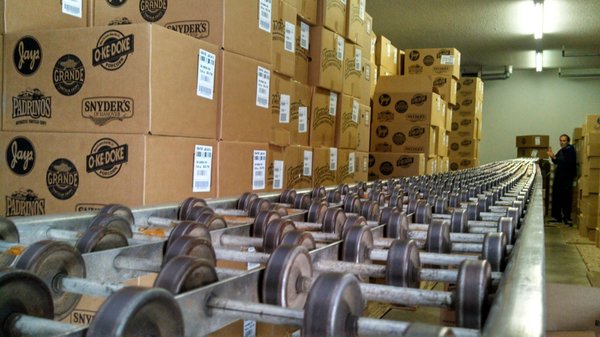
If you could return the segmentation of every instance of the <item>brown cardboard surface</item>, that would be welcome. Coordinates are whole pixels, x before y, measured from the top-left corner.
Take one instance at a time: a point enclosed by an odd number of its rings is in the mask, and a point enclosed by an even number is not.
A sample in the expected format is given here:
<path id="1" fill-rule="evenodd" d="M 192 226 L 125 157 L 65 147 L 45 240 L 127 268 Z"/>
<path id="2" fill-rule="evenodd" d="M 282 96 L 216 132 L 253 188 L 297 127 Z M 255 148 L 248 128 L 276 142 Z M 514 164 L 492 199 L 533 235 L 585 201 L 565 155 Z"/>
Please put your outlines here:
<path id="1" fill-rule="evenodd" d="M 358 145 L 358 125 L 360 121 L 360 104 L 356 98 L 344 94 L 339 96 L 342 102 L 338 105 L 340 109 L 336 115 L 336 129 L 335 133 L 336 137 L 336 147 L 343 149 L 356 149 Z"/>
<path id="2" fill-rule="evenodd" d="M 271 39 L 272 27 L 266 27 L 271 23 L 272 11 L 268 10 L 264 11 L 265 30 L 259 28 L 260 16 L 259 17 L 260 0 L 207 0 L 203 1 L 191 0 L 178 0 L 169 2 L 164 10 L 150 11 L 140 11 L 140 1 L 121 1 L 116 5 L 107 1 L 94 1 L 94 26 L 105 26 L 111 24 L 151 22 L 194 37 L 208 41 L 229 51 L 248 56 L 264 62 L 271 62 Z M 261 8 L 272 9 L 270 5 L 264 3 Z"/>
<path id="3" fill-rule="evenodd" d="M 459 157 L 465 158 L 478 157 L 478 147 L 479 143 L 478 140 L 470 138 L 465 138 L 452 136 L 449 138 L 448 151 L 449 156 L 454 158 Z"/>
<path id="4" fill-rule="evenodd" d="M 257 193 L 266 191 L 266 174 L 268 145 L 266 143 L 246 142 L 219 141 L 217 146 L 218 148 L 218 158 L 217 160 L 219 169 L 217 173 L 217 195 L 219 198 L 226 197 L 236 197 L 245 192 L 252 191 Z M 263 169 L 262 174 L 254 167 Z"/>
<path id="5" fill-rule="evenodd" d="M 293 86 L 291 81 L 288 77 L 280 75 L 276 73 L 272 73 L 270 90 L 271 94 L 270 98 L 271 112 L 271 118 L 272 122 L 271 126 L 269 143 L 275 145 L 282 146 L 286 146 L 290 144 L 290 120 L 293 91 Z"/>
<path id="6" fill-rule="evenodd" d="M 345 37 L 353 43 L 358 44 L 359 40 L 364 40 L 362 36 L 366 36 L 365 23 L 365 0 L 347 0 L 346 21 L 346 28 Z"/>
<path id="7" fill-rule="evenodd" d="M 390 125 L 373 123 L 372 128 L 370 147 L 372 152 L 393 152 L 416 153 L 423 153 L 427 157 L 433 157 L 437 155 L 437 143 L 438 127 L 432 126 L 427 124 L 405 125 Z"/>
<path id="8" fill-rule="evenodd" d="M 140 24 L 114 27 L 79 28 L 8 34 L 5 38 L 5 73 L 3 130 L 59 132 L 122 133 L 150 133 L 156 135 L 165 135 L 216 138 L 216 111 L 219 94 L 219 79 L 217 72 L 220 62 L 216 46 L 174 32 L 159 26 Z M 213 66 L 213 80 L 209 81 L 212 90 L 205 85 L 209 98 L 197 96 L 199 56 L 199 51 L 213 56 L 215 65 L 203 64 L 209 68 Z M 40 49 L 32 48 L 32 52 L 40 51 L 38 62 L 12 63 L 12 52 L 24 41 L 34 40 L 38 41 Z"/>
<path id="9" fill-rule="evenodd" d="M 334 146 L 335 142 L 336 116 L 339 112 L 339 105 L 341 102 L 341 95 L 325 89 L 313 87 L 312 90 L 311 115 L 310 145 L 313 147 L 325 146 L 330 147 Z"/>
<path id="10" fill-rule="evenodd" d="M 343 93 L 349 95 L 360 98 L 361 94 L 361 80 L 363 69 L 362 60 L 363 62 L 362 53 L 362 48 L 356 44 L 350 43 L 345 43 L 344 62 L 344 74 Z"/>
<path id="11" fill-rule="evenodd" d="M 477 98 L 482 100 L 484 91 L 484 84 L 480 77 L 461 77 L 458 82 L 457 86 L 457 90 L 462 96 L 469 95 Z"/>
<path id="12" fill-rule="evenodd" d="M 296 19 L 297 13 L 296 8 L 290 5 L 283 0 L 274 0 L 272 3 L 272 52 L 273 52 L 271 60 L 272 66 L 272 70 L 290 77 L 293 77 L 295 73 L 295 66 L 296 58 L 295 54 L 296 36 Z"/>
<path id="13" fill-rule="evenodd" d="M 357 151 L 365 152 L 369 151 L 370 138 L 371 122 L 371 110 L 370 106 L 360 104 L 359 108 L 360 110 L 360 118 L 358 126 L 358 136 Z"/>
<path id="14" fill-rule="evenodd" d="M 437 94 L 430 92 L 403 92 L 383 91 L 379 89 L 381 82 L 391 77 L 382 77 L 379 82 L 377 90 L 373 98 L 373 124 L 385 123 L 398 124 L 428 124 L 440 127 L 444 127 L 446 123 L 445 116 L 442 110 L 442 102 Z"/>
<path id="15" fill-rule="evenodd" d="M 0 202 L 0 211 L 7 216 L 50 214 L 97 209 L 108 203 L 119 203 L 132 207 L 151 204 L 179 202 L 190 196 L 207 198 L 216 196 L 216 163 L 213 157 L 206 157 L 209 152 L 204 153 L 208 166 L 197 168 L 208 172 L 202 186 L 208 188 L 207 192 L 194 192 L 194 169 L 196 165 L 196 145 L 209 147 L 214 156 L 217 143 L 213 140 L 194 138 L 123 134 L 44 133 L 29 132 L 0 132 L 0 146 L 6 153 L 7 161 L 0 165 L 0 193 L 4 196 Z"/>
<path id="16" fill-rule="evenodd" d="M 336 182 L 338 184 L 347 183 L 351 183 L 355 182 L 356 162 L 357 159 L 355 150 L 339 149 L 337 155 L 338 163 L 337 161 Z"/>
<path id="17" fill-rule="evenodd" d="M 318 0 L 317 17 L 317 25 L 326 27 L 330 30 L 342 36 L 346 36 L 346 23 L 347 1 L 343 0 Z"/>
<path id="18" fill-rule="evenodd" d="M 296 26 L 296 34 L 295 57 L 295 69 L 293 78 L 298 81 L 304 84 L 309 84 L 309 61 L 311 57 L 310 54 L 310 25 L 305 21 L 299 18 L 297 19 Z"/>
<path id="19" fill-rule="evenodd" d="M 600 132 L 600 114 L 594 114 L 592 115 L 587 115 L 585 121 L 583 125 L 583 129 L 582 131 L 584 135 L 592 133 L 596 133 Z"/>
<path id="20" fill-rule="evenodd" d="M 454 111 L 453 114 L 452 120 L 451 134 L 457 135 L 461 137 L 467 137 L 477 139 L 481 139 L 479 131 L 480 129 L 480 124 L 478 119 L 474 117 L 467 117 L 463 118 Z"/>
<path id="21" fill-rule="evenodd" d="M 580 127 L 576 127 L 578 128 L 574 128 L 572 137 L 573 141 L 576 141 L 582 139 L 583 135 L 582 128 Z"/>
<path id="22" fill-rule="evenodd" d="M 517 156 L 520 157 L 532 157 L 546 159 L 548 158 L 547 152 L 547 148 L 529 147 L 521 147 L 517 148 Z"/>
<path id="23" fill-rule="evenodd" d="M 372 82 L 374 82 L 374 75 L 371 62 L 369 62 L 367 58 L 363 57 L 362 62 L 362 72 L 361 77 L 359 82 L 360 92 L 359 99 L 360 97 L 360 103 L 364 105 L 370 105 L 371 96 L 371 92 Z"/>
<path id="24" fill-rule="evenodd" d="M 547 135 L 526 135 L 522 136 L 517 136 L 516 139 L 516 146 L 519 147 L 540 147 L 547 148 L 549 145 L 549 136 Z"/>
<path id="25" fill-rule="evenodd" d="M 449 159 L 449 170 L 451 171 L 462 170 L 462 169 L 478 167 L 479 165 L 479 159 L 477 158 L 472 158 L 456 157 L 450 156 Z"/>
<path id="26" fill-rule="evenodd" d="M 366 58 L 370 62 L 372 57 L 371 52 L 372 54 L 371 45 L 371 37 L 373 22 L 372 16 L 365 12 L 364 17 L 363 24 L 360 33 L 358 34 L 356 43 L 363 48 L 363 57 Z"/>
<path id="27" fill-rule="evenodd" d="M 317 25 L 317 12 L 318 4 L 317 0 L 296 0 L 297 2 L 296 7 L 298 11 L 298 16 L 300 17 L 308 23 L 312 25 Z"/>
<path id="28" fill-rule="evenodd" d="M 393 178 L 394 177 L 399 177 L 421 175 L 425 174 L 426 166 L 425 157 L 423 154 L 405 153 L 391 153 L 371 152 L 369 155 L 369 180 Z"/>
<path id="29" fill-rule="evenodd" d="M 79 17 L 63 13 L 62 5 L 62 1 L 32 0 L 27 1 L 19 0 L 2 0 L 0 3 L 0 20 L 2 20 L 0 27 L 0 34 L 12 33 L 14 32 L 43 30 L 65 28 L 69 28 L 86 27 L 88 22 L 88 1 L 82 1 L 82 7 Z"/>
<path id="30" fill-rule="evenodd" d="M 292 98 L 290 124 L 290 143 L 293 145 L 309 146 L 309 136 L 311 112 L 311 105 L 312 93 L 311 89 L 308 85 L 292 80 Z"/>
<path id="31" fill-rule="evenodd" d="M 310 51 L 309 74 L 308 78 L 310 86 L 315 86 L 341 93 L 343 89 L 343 79 L 344 75 L 343 71 L 345 44 L 344 38 L 322 26 L 310 27 Z"/>
<path id="32" fill-rule="evenodd" d="M 460 52 L 454 48 L 427 48 L 425 49 L 406 49 L 405 51 L 406 55 L 404 73 L 407 74 L 417 74 L 421 73 L 450 75 L 460 79 Z"/>
<path id="33" fill-rule="evenodd" d="M 326 186 L 336 185 L 337 161 L 337 148 L 313 147 L 313 187 Z"/>
<path id="34" fill-rule="evenodd" d="M 365 182 L 368 181 L 369 163 L 369 153 L 367 152 L 356 152 L 356 159 L 355 163 L 356 167 L 355 172 L 355 180 L 357 181 L 361 181 Z"/>
<path id="35" fill-rule="evenodd" d="M 398 75 L 397 69 L 398 49 L 393 45 L 389 39 L 382 35 L 377 37 L 375 48 L 375 63 L 380 66 L 382 66 L 392 75 Z"/>
<path id="36" fill-rule="evenodd" d="M 296 158 L 288 165 L 286 165 L 286 170 L 285 175 L 286 179 L 285 186 L 290 189 L 297 189 L 308 188 L 312 186 L 313 172 L 313 152 L 312 148 L 304 146 L 291 146 L 286 148 L 286 152 L 291 151 L 290 158 Z"/>
<path id="37" fill-rule="evenodd" d="M 223 64 L 221 75 L 222 79 L 221 98 L 219 110 L 219 139 L 230 141 L 243 141 L 267 143 L 269 139 L 269 132 L 271 124 L 271 116 L 269 102 L 269 90 L 266 90 L 266 101 L 261 101 L 262 106 L 258 105 L 259 92 L 260 88 L 256 85 L 260 74 L 271 74 L 269 65 L 244 56 L 225 51 L 221 52 Z M 271 79 L 262 78 L 268 86 Z"/>

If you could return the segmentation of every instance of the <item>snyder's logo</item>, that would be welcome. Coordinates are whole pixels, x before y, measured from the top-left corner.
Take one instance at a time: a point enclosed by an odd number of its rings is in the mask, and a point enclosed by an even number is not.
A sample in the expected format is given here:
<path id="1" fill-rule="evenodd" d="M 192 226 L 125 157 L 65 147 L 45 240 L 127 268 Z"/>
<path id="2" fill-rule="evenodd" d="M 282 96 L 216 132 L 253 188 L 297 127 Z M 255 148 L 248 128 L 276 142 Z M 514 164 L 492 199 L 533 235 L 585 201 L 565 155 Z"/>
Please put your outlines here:
<path id="1" fill-rule="evenodd" d="M 72 197 L 78 189 L 79 183 L 79 174 L 74 164 L 66 158 L 59 158 L 52 162 L 48 168 L 46 175 L 46 182 L 48 189 L 53 196 L 60 200 L 66 200 Z"/>
<path id="2" fill-rule="evenodd" d="M 472 141 L 467 139 L 468 140 L 465 140 L 461 141 L 461 146 L 470 146 L 472 143 Z"/>
<path id="3" fill-rule="evenodd" d="M 471 99 L 465 99 L 460 103 L 464 106 L 470 106 L 473 102 L 473 100 Z"/>
<path id="4" fill-rule="evenodd" d="M 384 161 L 386 162 L 381 163 L 379 170 L 381 173 L 382 174 L 386 176 L 390 175 L 393 171 L 394 168 L 392 163 L 388 161 Z"/>
<path id="5" fill-rule="evenodd" d="M 411 104 L 418 106 L 420 106 L 424 104 L 427 100 L 427 95 L 421 94 L 417 94 L 413 96 L 411 100 Z"/>
<path id="6" fill-rule="evenodd" d="M 16 97 L 12 97 L 12 119 L 24 118 L 28 118 L 30 119 L 21 120 L 16 122 L 17 125 L 27 123 L 45 125 L 46 121 L 40 119 L 50 119 L 52 110 L 51 106 L 51 97 L 47 97 L 40 89 L 35 88 L 33 89 L 27 88 L 27 89 L 18 94 Z"/>
<path id="7" fill-rule="evenodd" d="M 406 142 L 406 138 L 405 134 L 401 132 L 398 132 L 394 134 L 392 139 L 394 144 L 398 145 L 402 145 Z"/>
<path id="8" fill-rule="evenodd" d="M 35 192 L 30 189 L 13 192 L 10 196 L 6 196 L 6 207 L 5 214 L 7 217 L 12 216 L 28 216 L 41 215 L 45 214 L 45 199 L 39 198 Z"/>
<path id="9" fill-rule="evenodd" d="M 115 7 L 119 7 L 124 4 L 125 4 L 127 0 L 106 0 L 109 5 Z"/>
<path id="10" fill-rule="evenodd" d="M 412 50 L 409 54 L 409 59 L 412 61 L 417 61 L 420 57 L 420 53 L 418 51 L 414 50 Z"/>
<path id="11" fill-rule="evenodd" d="M 386 107 L 384 106 L 388 106 L 391 102 L 391 97 L 387 94 L 383 94 L 379 96 L 378 100 L 380 105 Z"/>
<path id="12" fill-rule="evenodd" d="M 417 126 L 413 126 L 409 131 L 408 135 L 409 137 L 418 138 L 424 134 L 425 132 L 425 128 L 423 127 Z"/>
<path id="13" fill-rule="evenodd" d="M 35 162 L 35 151 L 32 143 L 27 138 L 21 137 L 16 137 L 11 140 L 6 150 L 6 162 L 12 172 L 18 175 L 27 175 L 33 169 Z"/>
<path id="14" fill-rule="evenodd" d="M 117 70 L 126 62 L 128 55 L 134 52 L 134 36 L 132 35 L 125 36 L 120 32 L 116 30 L 108 30 L 99 39 L 97 43 L 97 47 L 92 50 L 92 65 L 95 66 L 101 65 L 104 69 L 111 71 Z"/>
<path id="15" fill-rule="evenodd" d="M 408 156 L 402 156 L 397 160 L 396 165 L 396 166 L 404 168 L 410 167 L 414 162 L 414 157 Z"/>
<path id="16" fill-rule="evenodd" d="M 467 159 L 463 159 L 462 161 L 461 159 L 460 165 L 465 166 L 467 166 L 472 165 L 472 161 Z"/>
<path id="17" fill-rule="evenodd" d="M 210 25 L 209 21 L 203 20 L 196 21 L 183 21 L 167 23 L 165 25 L 166 28 L 194 37 L 198 39 L 208 37 L 210 34 Z"/>
<path id="18" fill-rule="evenodd" d="M 83 85 L 85 80 L 85 70 L 82 62 L 76 55 L 68 54 L 58 59 L 53 70 L 53 83 L 58 92 L 66 96 L 72 96 L 79 92 Z"/>
<path id="19" fill-rule="evenodd" d="M 460 124 L 463 126 L 466 126 L 471 125 L 472 122 L 471 119 L 465 119 L 461 120 Z"/>
<path id="20" fill-rule="evenodd" d="M 99 177 L 108 179 L 113 177 L 118 174 L 123 164 L 128 163 L 128 144 L 121 145 L 109 138 L 102 138 L 95 143 L 92 148 L 89 155 L 86 156 L 86 170 L 88 173 L 92 172 L 96 173 Z"/>
<path id="21" fill-rule="evenodd" d="M 140 0 L 139 5 L 139 10 L 141 15 L 146 21 L 151 22 L 155 22 L 159 20 L 163 17 L 167 10 L 168 4 L 168 0 Z"/>
<path id="22" fill-rule="evenodd" d="M 123 121 L 125 119 L 132 118 L 134 114 L 134 102 L 132 98 L 124 97 L 92 97 L 83 99 L 82 104 L 82 117 L 92 120 L 96 125 L 101 126 L 115 120 Z"/>
<path id="23" fill-rule="evenodd" d="M 404 113 L 409 110 L 408 109 L 409 106 L 407 101 L 403 100 L 400 100 L 396 102 L 395 107 L 396 112 L 400 113 Z"/>
<path id="24" fill-rule="evenodd" d="M 42 61 L 42 52 L 40 44 L 36 39 L 30 36 L 23 36 L 17 43 L 13 52 L 13 62 L 16 69 L 21 75 L 28 76 L 34 74 L 38 69 Z"/>

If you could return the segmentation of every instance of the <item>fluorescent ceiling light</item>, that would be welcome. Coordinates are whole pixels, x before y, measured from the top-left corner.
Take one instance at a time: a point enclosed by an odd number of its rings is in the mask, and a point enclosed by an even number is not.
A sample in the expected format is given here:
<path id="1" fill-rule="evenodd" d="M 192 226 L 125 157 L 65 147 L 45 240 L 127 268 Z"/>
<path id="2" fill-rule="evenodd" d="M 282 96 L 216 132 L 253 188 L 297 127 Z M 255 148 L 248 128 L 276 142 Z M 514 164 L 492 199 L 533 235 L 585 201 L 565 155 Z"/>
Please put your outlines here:
<path id="1" fill-rule="evenodd" d="M 535 60 L 536 72 L 541 72 L 543 67 L 543 52 L 541 51 L 537 51 L 536 53 Z"/>
<path id="2" fill-rule="evenodd" d="M 544 19 L 544 2 L 542 1 L 536 1 L 534 4 L 534 39 L 540 39 L 543 37 Z"/>
<path id="3" fill-rule="evenodd" d="M 600 68 L 596 68 L 574 69 L 565 69 L 559 68 L 559 69 L 558 73 L 559 77 L 568 78 L 599 78 L 600 76 Z"/>

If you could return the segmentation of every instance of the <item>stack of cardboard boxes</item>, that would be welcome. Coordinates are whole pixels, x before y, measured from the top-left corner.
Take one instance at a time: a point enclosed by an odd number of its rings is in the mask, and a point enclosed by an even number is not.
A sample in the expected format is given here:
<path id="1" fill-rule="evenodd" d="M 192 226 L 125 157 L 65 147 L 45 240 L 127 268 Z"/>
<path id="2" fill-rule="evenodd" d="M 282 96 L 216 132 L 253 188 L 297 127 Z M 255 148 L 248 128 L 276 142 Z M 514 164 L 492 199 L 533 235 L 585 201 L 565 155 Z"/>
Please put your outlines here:
<path id="1" fill-rule="evenodd" d="M 549 135 L 524 135 L 522 136 L 516 136 L 517 157 L 532 157 L 544 159 L 548 159 L 547 151 L 549 147 Z"/>
<path id="2" fill-rule="evenodd" d="M 600 177 L 600 115 L 588 115 L 582 129 L 582 137 L 580 149 L 580 154 L 578 154 L 578 161 L 580 161 L 581 173 L 577 183 L 578 187 L 578 211 L 577 220 L 579 224 L 579 231 L 580 235 L 589 237 L 590 240 L 595 241 L 598 246 L 600 241 L 598 228 L 600 228 L 600 224 L 598 220 L 599 208 L 600 208 L 598 195 L 599 191 Z"/>
<path id="3" fill-rule="evenodd" d="M 96 209 L 109 202 L 135 206 L 179 201 L 189 196 L 208 198 L 234 196 L 246 191 L 264 192 L 366 180 L 369 149 L 371 68 L 371 19 L 365 11 L 365 0 L 227 0 L 161 2 L 162 6 L 138 6 L 138 2 L 73 1 L 51 4 L 41 0 L 3 0 L 4 82 L 0 143 L 10 160 L 0 167 L 3 215 L 30 215 Z M 44 9 L 44 20 L 29 20 L 31 8 Z"/>

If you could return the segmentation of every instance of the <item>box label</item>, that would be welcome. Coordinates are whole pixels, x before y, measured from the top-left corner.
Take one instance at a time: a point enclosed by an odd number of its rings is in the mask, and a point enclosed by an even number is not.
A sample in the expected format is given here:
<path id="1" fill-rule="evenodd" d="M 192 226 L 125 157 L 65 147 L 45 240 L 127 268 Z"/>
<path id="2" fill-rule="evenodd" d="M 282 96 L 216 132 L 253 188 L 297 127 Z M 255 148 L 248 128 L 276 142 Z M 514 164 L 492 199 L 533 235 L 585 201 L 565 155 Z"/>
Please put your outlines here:
<path id="1" fill-rule="evenodd" d="M 443 65 L 453 65 L 454 63 L 454 56 L 452 55 L 441 55 L 440 62 Z"/>
<path id="2" fill-rule="evenodd" d="M 258 25 L 259 29 L 263 30 L 269 33 L 271 33 L 271 14 L 272 16 L 271 0 L 260 0 L 259 3 L 259 12 Z"/>
<path id="3" fill-rule="evenodd" d="M 295 24 L 286 21 L 285 24 L 284 48 L 286 51 L 294 53 L 295 51 L 295 28 L 296 28 Z"/>
<path id="4" fill-rule="evenodd" d="M 300 36 L 300 46 L 308 51 L 309 47 L 310 27 L 309 25 L 301 21 L 300 25 L 301 29 Z"/>
<path id="5" fill-rule="evenodd" d="M 198 68 L 197 87 L 197 96 L 203 97 L 212 100 L 213 98 L 214 86 L 215 70 L 216 58 L 215 54 L 209 52 L 202 49 L 200 49 L 199 52 Z"/>
<path id="6" fill-rule="evenodd" d="M 343 62 L 344 56 L 344 38 L 336 34 L 336 56 L 338 60 Z"/>
<path id="7" fill-rule="evenodd" d="M 276 160 L 275 160 L 273 164 L 274 169 L 273 174 L 273 189 L 282 189 L 283 187 L 284 161 Z"/>
<path id="8" fill-rule="evenodd" d="M 539 146 L 541 143 L 541 138 L 538 136 L 536 136 L 534 141 L 536 146 Z"/>
<path id="9" fill-rule="evenodd" d="M 352 121 L 358 124 L 359 118 L 359 107 L 360 109 L 359 102 L 355 99 L 353 100 L 352 117 Z"/>
<path id="10" fill-rule="evenodd" d="M 362 67 L 362 51 L 361 49 L 357 47 L 355 50 L 354 67 L 356 71 L 361 71 Z"/>
<path id="11" fill-rule="evenodd" d="M 81 18 L 82 18 L 82 0 L 62 0 L 62 13 L 76 17 Z"/>
<path id="12" fill-rule="evenodd" d="M 246 320 L 244 320 L 243 323 L 243 337 L 256 337 L 256 321 Z"/>
<path id="13" fill-rule="evenodd" d="M 200 192 L 210 192 L 211 188 L 212 158 L 212 146 L 195 145 L 194 167 L 193 170 L 193 186 L 192 191 L 193 193 Z"/>
<path id="14" fill-rule="evenodd" d="M 280 108 L 279 119 L 279 123 L 283 123 L 286 124 L 290 122 L 290 107 L 291 105 L 290 100 L 290 95 L 281 94 L 280 97 Z"/>
<path id="15" fill-rule="evenodd" d="M 359 3 L 359 14 L 360 20 L 364 20 L 365 18 L 365 4 L 366 0 L 360 0 Z"/>
<path id="16" fill-rule="evenodd" d="M 302 106 L 300 106 L 298 110 L 299 114 L 299 118 L 298 131 L 300 133 L 306 133 L 307 129 L 308 107 Z"/>
<path id="17" fill-rule="evenodd" d="M 305 150 L 304 153 L 303 176 L 311 176 L 312 174 L 312 151 Z"/>
<path id="18" fill-rule="evenodd" d="M 269 97 L 270 85 L 270 70 L 267 69 L 260 66 L 258 66 L 257 71 L 257 84 L 256 101 L 256 105 L 264 108 L 268 108 Z"/>
<path id="19" fill-rule="evenodd" d="M 253 190 L 258 190 L 265 189 L 266 181 L 265 183 L 266 161 L 266 151 L 262 150 L 255 150 L 253 156 L 253 183 L 252 181 Z"/>
<path id="20" fill-rule="evenodd" d="M 338 96 L 336 92 L 330 92 L 329 106 L 329 110 L 328 108 L 329 115 L 334 116 L 336 115 L 337 106 L 337 102 Z"/>
<path id="21" fill-rule="evenodd" d="M 348 158 L 348 163 L 349 161 L 348 168 L 348 172 L 350 175 L 354 174 L 355 170 L 355 154 L 354 152 L 350 152 Z"/>
<path id="22" fill-rule="evenodd" d="M 330 171 L 334 171 L 337 170 L 337 148 L 330 148 L 329 159 L 329 167 Z"/>

